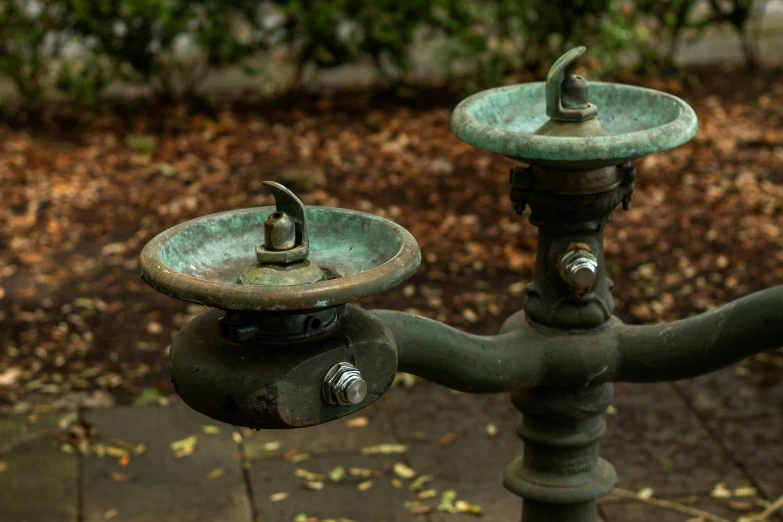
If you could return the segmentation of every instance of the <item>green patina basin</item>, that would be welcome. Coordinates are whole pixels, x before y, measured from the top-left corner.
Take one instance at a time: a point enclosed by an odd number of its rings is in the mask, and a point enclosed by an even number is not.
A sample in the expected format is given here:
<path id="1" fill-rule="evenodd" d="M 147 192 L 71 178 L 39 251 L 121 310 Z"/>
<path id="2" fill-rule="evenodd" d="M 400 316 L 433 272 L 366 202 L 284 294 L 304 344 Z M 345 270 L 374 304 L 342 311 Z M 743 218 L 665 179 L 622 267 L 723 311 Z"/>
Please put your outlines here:
<path id="1" fill-rule="evenodd" d="M 276 207 L 260 207 L 214 214 L 188 221 L 165 231 L 151 240 L 140 253 L 140 267 L 142 278 L 155 289 L 174 298 L 227 310 L 277 311 L 294 310 L 313 310 L 331 307 L 379 293 L 400 284 L 414 273 L 420 264 L 420 250 L 414 237 L 402 227 L 386 219 L 362 212 L 326 207 L 306 207 L 310 242 L 309 260 L 331 273 L 335 278 L 318 282 L 288 286 L 259 286 L 238 284 L 237 279 L 244 270 L 256 262 L 255 246 L 264 241 L 264 220 Z"/>
<path id="2" fill-rule="evenodd" d="M 672 95 L 650 89 L 615 83 L 590 82 L 589 89 L 590 102 L 598 107 L 597 119 L 607 132 L 601 136 L 553 136 L 552 124 L 563 126 L 563 134 L 569 134 L 568 129 L 573 129 L 577 135 L 580 124 L 551 122 L 546 113 L 546 82 L 536 82 L 490 89 L 476 94 L 462 101 L 452 113 L 451 128 L 458 138 L 478 148 L 502 154 L 522 162 L 550 168 L 571 169 L 591 169 L 616 165 L 639 158 L 647 154 L 659 152 L 679 146 L 692 138 L 698 130 L 697 118 L 692 108 L 682 100 Z M 540 129 L 549 122 L 549 127 L 544 135 Z"/>

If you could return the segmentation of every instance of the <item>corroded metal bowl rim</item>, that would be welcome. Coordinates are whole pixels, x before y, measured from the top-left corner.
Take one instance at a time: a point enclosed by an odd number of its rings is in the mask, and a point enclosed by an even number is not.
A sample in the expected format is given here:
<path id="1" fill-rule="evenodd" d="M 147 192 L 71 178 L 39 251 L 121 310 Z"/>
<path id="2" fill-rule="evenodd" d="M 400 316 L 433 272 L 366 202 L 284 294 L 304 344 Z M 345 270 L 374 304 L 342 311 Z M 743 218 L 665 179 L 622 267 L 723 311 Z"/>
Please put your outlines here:
<path id="1" fill-rule="evenodd" d="M 502 100 L 512 93 L 540 90 L 540 107 L 544 110 L 545 82 L 532 82 L 489 89 L 472 95 L 458 104 L 451 115 L 451 128 L 458 138 L 478 148 L 498 153 L 530 163 L 566 167 L 569 162 L 583 163 L 590 168 L 613 165 L 639 158 L 647 154 L 664 151 L 686 143 L 695 135 L 698 129 L 698 122 L 695 112 L 686 102 L 673 95 L 652 89 L 617 83 L 590 82 L 591 93 L 605 90 L 608 94 L 613 90 L 620 94 L 636 93 L 651 96 L 678 110 L 677 115 L 668 122 L 639 130 L 595 137 L 569 137 L 538 135 L 533 132 L 517 131 L 499 128 L 477 118 L 475 112 L 496 100 Z M 597 117 L 600 122 L 602 112 L 611 108 L 599 106 Z M 534 108 L 522 106 L 520 110 L 531 110 Z M 645 107 L 639 107 L 640 114 L 644 111 Z M 499 103 L 498 110 L 504 106 Z"/>
<path id="2" fill-rule="evenodd" d="M 174 269 L 163 261 L 162 250 L 168 241 L 189 228 L 220 216 L 235 216 L 246 213 L 267 213 L 274 211 L 275 207 L 257 207 L 207 215 L 177 225 L 157 235 L 142 250 L 139 260 L 141 276 L 148 285 L 160 292 L 173 298 L 226 310 L 263 311 L 314 310 L 332 307 L 379 293 L 399 285 L 411 276 L 419 267 L 421 259 L 420 249 L 415 239 L 406 229 L 391 221 L 375 215 L 358 211 L 329 207 L 307 207 L 308 212 L 339 212 L 357 219 L 373 221 L 389 228 L 399 242 L 399 250 L 385 262 L 370 269 L 359 273 L 320 282 L 288 286 L 257 286 L 234 284 L 195 277 Z"/>

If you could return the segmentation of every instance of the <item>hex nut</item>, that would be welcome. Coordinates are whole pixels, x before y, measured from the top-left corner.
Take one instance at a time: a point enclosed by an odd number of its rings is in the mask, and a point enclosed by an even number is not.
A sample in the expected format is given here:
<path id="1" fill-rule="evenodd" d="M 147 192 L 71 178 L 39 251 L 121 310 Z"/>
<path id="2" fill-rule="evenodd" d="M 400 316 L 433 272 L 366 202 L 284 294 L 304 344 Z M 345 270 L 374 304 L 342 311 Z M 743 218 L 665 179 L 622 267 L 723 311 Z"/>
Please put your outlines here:
<path id="1" fill-rule="evenodd" d="M 563 254 L 558 263 L 558 270 L 562 280 L 570 287 L 579 290 L 585 290 L 590 288 L 596 281 L 598 274 L 598 261 L 595 255 L 587 250 L 581 249 L 570 250 Z"/>
<path id="2" fill-rule="evenodd" d="M 352 364 L 345 362 L 340 362 L 332 367 L 325 376 L 322 388 L 322 394 L 325 401 L 332 405 L 346 406 L 359 404 L 363 401 L 367 394 L 368 389 L 367 384 L 362 378 L 360 372 Z"/>

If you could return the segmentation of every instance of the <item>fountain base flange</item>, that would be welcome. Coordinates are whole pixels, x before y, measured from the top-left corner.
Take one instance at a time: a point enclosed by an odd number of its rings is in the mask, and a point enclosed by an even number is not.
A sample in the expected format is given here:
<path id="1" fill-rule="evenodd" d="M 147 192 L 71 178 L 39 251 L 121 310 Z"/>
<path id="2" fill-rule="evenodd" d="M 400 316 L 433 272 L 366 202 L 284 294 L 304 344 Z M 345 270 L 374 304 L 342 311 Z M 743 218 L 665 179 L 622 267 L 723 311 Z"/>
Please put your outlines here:
<path id="1" fill-rule="evenodd" d="M 190 407 L 212 418 L 229 424 L 257 429 L 294 428 L 316 425 L 348 415 L 372 403 L 386 391 L 393 381 L 397 368 L 397 354 L 395 341 L 388 328 L 376 316 L 348 304 L 337 317 L 334 326 L 313 337 L 285 341 L 254 338 L 243 341 L 232 340 L 222 334 L 219 325 L 224 313 L 219 310 L 210 311 L 196 318 L 183 328 L 171 344 L 169 368 L 176 391 Z M 358 369 L 367 385 L 366 396 L 358 404 L 330 405 L 323 399 L 322 384 L 331 367 L 346 361 Z"/>

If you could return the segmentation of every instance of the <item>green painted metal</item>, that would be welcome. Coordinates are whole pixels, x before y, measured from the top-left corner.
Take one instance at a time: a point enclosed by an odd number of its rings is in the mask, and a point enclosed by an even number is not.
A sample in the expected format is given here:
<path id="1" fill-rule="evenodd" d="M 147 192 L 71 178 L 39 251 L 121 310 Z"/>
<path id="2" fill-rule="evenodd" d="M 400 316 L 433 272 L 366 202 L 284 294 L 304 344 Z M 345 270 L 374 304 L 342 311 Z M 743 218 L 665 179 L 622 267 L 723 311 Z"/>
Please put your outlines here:
<path id="1" fill-rule="evenodd" d="M 234 425 L 260 429 L 298 428 L 324 423 L 350 414 L 372 403 L 382 395 L 393 382 L 397 368 L 397 355 L 393 338 L 383 322 L 368 312 L 347 304 L 336 325 L 315 337 L 295 340 L 253 338 L 243 341 L 234 341 L 224 336 L 216 325 L 224 313 L 219 310 L 213 310 L 194 319 L 182 329 L 172 343 L 169 358 L 169 368 L 176 391 L 190 407 L 214 419 Z M 339 362 L 349 362 L 358 368 L 369 386 L 366 398 L 359 405 L 335 406 L 325 403 L 322 397 L 322 383 L 329 369 Z"/>
<path id="2" fill-rule="evenodd" d="M 478 148 L 502 154 L 523 162 L 554 168 L 565 168 L 584 170 L 616 165 L 637 159 L 647 154 L 659 152 L 682 145 L 694 136 L 698 128 L 696 115 L 689 105 L 675 96 L 650 89 L 620 84 L 596 82 L 590 83 L 590 100 L 599 107 L 598 117 L 587 122 L 600 122 L 608 135 L 585 137 L 579 133 L 582 123 L 556 122 L 548 124 L 560 129 L 560 136 L 542 135 L 538 131 L 549 122 L 546 113 L 546 85 L 543 81 L 496 88 L 478 93 L 462 101 L 452 113 L 451 128 L 458 138 Z"/>
<path id="3" fill-rule="evenodd" d="M 404 312 L 385 310 L 373 311 L 390 329 L 396 340 L 400 371 L 414 373 L 443 386 L 470 393 L 499 393 L 518 389 L 547 388 L 576 389 L 612 382 L 664 382 L 695 377 L 718 370 L 758 353 L 783 346 L 783 285 L 754 293 L 705 313 L 670 323 L 650 325 L 626 325 L 614 317 L 597 328 L 574 331 L 548 327 L 531 321 L 523 310 L 512 315 L 501 328 L 499 335 L 479 336 L 466 333 L 433 320 Z"/>
<path id="4" fill-rule="evenodd" d="M 511 198 L 518 213 L 530 206 L 530 222 L 540 230 L 534 280 L 527 286 L 525 310 L 510 316 L 496 336 L 474 336 L 418 315 L 380 310 L 370 313 L 342 303 L 384 291 L 412 275 L 421 260 L 417 244 L 406 230 L 377 216 L 337 209 L 307 208 L 311 261 L 322 269 L 326 280 L 294 285 L 262 286 L 239 284 L 236 278 L 267 267 L 254 265 L 253 247 L 263 239 L 263 221 L 273 208 L 248 209 L 208 216 L 179 225 L 153 239 L 141 253 L 141 274 L 151 286 L 175 298 L 207 304 L 230 312 L 211 311 L 187 325 L 172 344 L 170 366 L 177 389 L 186 402 L 203 413 L 229 423 L 260 428 L 304 427 L 342 417 L 368 404 L 388 388 L 395 371 L 408 371 L 450 388 L 471 393 L 508 393 L 524 417 L 518 433 L 525 443 L 524 454 L 507 465 L 504 486 L 525 499 L 522 522 L 596 522 L 597 500 L 612 489 L 617 478 L 611 465 L 598 456 L 597 444 L 606 429 L 601 417 L 612 399 L 612 382 L 661 382 L 698 376 L 783 344 L 783 285 L 761 291 L 701 315 L 667 324 L 625 325 L 613 315 L 612 283 L 604 269 L 603 231 L 618 204 L 628 210 L 637 177 L 628 160 L 681 145 L 697 132 L 696 116 L 685 102 L 665 93 L 624 85 L 594 83 L 589 86 L 589 99 L 599 107 L 596 118 L 567 112 L 586 107 L 588 86 L 582 78 L 565 77 L 566 68 L 585 50 L 577 48 L 562 58 L 549 76 L 550 116 L 547 120 L 545 84 L 537 83 L 489 90 L 464 100 L 453 113 L 452 128 L 459 137 L 475 146 L 533 164 L 511 169 Z M 359 369 L 371 392 L 358 406 L 330 406 L 321 399 L 322 380 L 332 366 L 345 361 Z M 591 253 L 598 268 L 594 282 L 585 289 L 567 285 L 557 267 L 566 254 L 577 251 Z"/>
<path id="5" fill-rule="evenodd" d="M 512 393 L 512 403 L 525 414 L 517 433 L 524 441 L 524 454 L 505 467 L 504 482 L 506 488 L 525 499 L 522 522 L 560 521 L 581 522 L 593 522 L 597 517 L 597 499 L 607 494 L 613 489 L 617 479 L 615 471 L 610 463 L 598 457 L 598 442 L 605 432 L 606 426 L 602 416 L 610 404 L 613 396 L 613 388 L 611 383 L 573 391 L 554 388 L 538 388 L 530 390 L 518 390 Z"/>
<path id="6" fill-rule="evenodd" d="M 559 121 L 582 122 L 594 118 L 598 111 L 597 107 L 588 101 L 588 93 L 587 82 L 582 78 L 574 75 L 565 80 L 565 73 L 572 63 L 586 51 L 586 47 L 581 46 L 570 50 L 557 59 L 548 72 L 546 83 L 546 114 L 551 120 Z"/>
<path id="7" fill-rule="evenodd" d="M 156 290 L 175 298 L 227 310 L 281 311 L 328 308 L 382 292 L 400 284 L 414 273 L 420 262 L 420 251 L 415 239 L 404 228 L 380 217 L 358 211 L 321 207 L 307 207 L 307 214 L 310 239 L 309 260 L 330 273 L 333 278 L 313 283 L 282 286 L 259 286 L 238 284 L 237 277 L 256 262 L 255 248 L 264 238 L 264 220 L 276 208 L 262 207 L 213 214 L 180 224 L 158 235 L 145 246 L 140 255 L 140 268 L 143 279 Z"/>
<path id="8" fill-rule="evenodd" d="M 249 267 L 239 276 L 238 281 L 244 285 L 259 285 L 275 287 L 314 283 L 324 279 L 324 274 L 320 267 L 308 260 L 304 260 L 285 265 L 257 262 Z"/>

